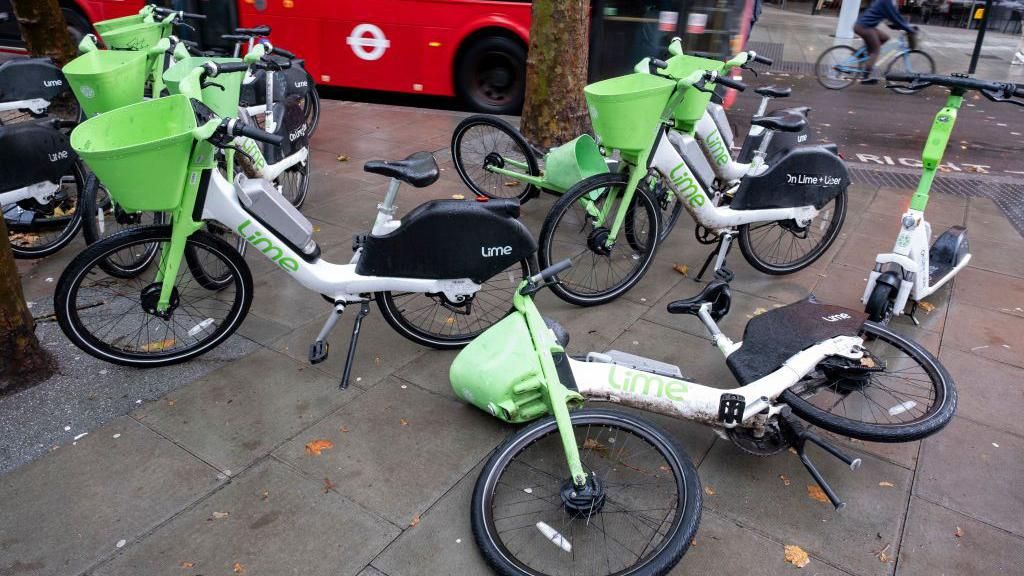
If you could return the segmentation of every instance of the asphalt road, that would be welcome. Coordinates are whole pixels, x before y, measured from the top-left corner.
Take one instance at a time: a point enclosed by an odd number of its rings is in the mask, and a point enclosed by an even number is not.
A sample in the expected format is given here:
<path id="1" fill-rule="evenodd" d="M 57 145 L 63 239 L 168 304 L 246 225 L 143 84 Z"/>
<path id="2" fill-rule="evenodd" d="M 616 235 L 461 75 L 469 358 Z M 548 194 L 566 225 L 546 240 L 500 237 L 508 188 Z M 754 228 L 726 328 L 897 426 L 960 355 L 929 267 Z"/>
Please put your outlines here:
<path id="1" fill-rule="evenodd" d="M 762 74 L 757 79 L 746 73 L 751 89 L 741 95 L 728 114 L 741 133 L 746 133 L 750 115 L 755 111 L 761 97 L 753 93 L 753 87 L 772 84 L 793 87 L 792 97 L 774 101 L 769 110 L 785 106 L 807 105 L 812 107 L 811 124 L 819 139 L 837 143 L 849 162 L 882 167 L 891 166 L 914 167 L 914 161 L 918 159 L 936 113 L 945 103 L 948 92 L 940 87 L 932 87 L 914 95 L 900 95 L 878 86 L 854 85 L 842 91 L 825 90 L 812 76 Z M 1024 108 L 1005 103 L 993 103 L 976 93 L 969 93 L 966 97 L 944 159 L 951 172 L 964 172 L 1010 176 L 1024 175 L 1024 164 L 1021 153 L 1024 149 Z"/>

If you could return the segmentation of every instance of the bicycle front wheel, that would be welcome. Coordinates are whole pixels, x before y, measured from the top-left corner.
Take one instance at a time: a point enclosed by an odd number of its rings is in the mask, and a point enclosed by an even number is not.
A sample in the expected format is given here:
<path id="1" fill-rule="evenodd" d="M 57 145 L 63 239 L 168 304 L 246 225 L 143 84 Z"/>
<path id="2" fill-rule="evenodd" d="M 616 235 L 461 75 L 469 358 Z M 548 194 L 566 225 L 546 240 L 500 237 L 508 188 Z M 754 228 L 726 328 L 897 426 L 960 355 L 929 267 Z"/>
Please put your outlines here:
<path id="1" fill-rule="evenodd" d="M 276 182 L 282 194 L 291 204 L 297 208 L 301 208 L 308 196 L 309 184 L 309 164 L 308 160 L 291 167 L 286 170 L 277 178 Z"/>
<path id="2" fill-rule="evenodd" d="M 837 45 L 823 52 L 819 57 L 815 65 L 816 80 L 824 87 L 831 90 L 841 90 L 847 87 L 864 74 L 861 68 L 862 62 L 856 57 L 857 51 L 852 47 L 844 45 Z"/>
<path id="3" fill-rule="evenodd" d="M 923 51 L 914 49 L 905 51 L 896 56 L 888 65 L 886 69 L 886 75 L 893 72 L 897 72 L 911 74 L 933 74 L 936 68 L 933 58 Z M 901 88 L 893 88 L 894 91 L 900 94 L 912 94 L 918 91 Z"/>
<path id="4" fill-rule="evenodd" d="M 582 464 L 589 477 L 585 491 L 577 492 L 570 477 L 559 430 L 553 417 L 545 418 L 517 432 L 491 456 L 477 480 L 471 506 L 471 521 L 475 538 L 487 562 L 503 576 L 571 575 L 600 576 L 618 574 L 653 576 L 666 574 L 684 555 L 697 529 L 702 505 L 700 481 L 689 458 L 670 436 L 645 420 L 619 411 L 586 409 L 573 412 L 570 416 Z"/>
<path id="5" fill-rule="evenodd" d="M 596 175 L 579 182 L 555 203 L 545 220 L 540 235 L 540 265 L 542 269 L 567 258 L 572 260 L 574 266 L 557 277 L 558 282 L 551 286 L 552 291 L 563 300 L 576 305 L 589 306 L 607 303 L 619 297 L 639 282 L 650 266 L 657 248 L 659 233 L 661 229 L 660 208 L 641 182 L 630 198 L 625 198 L 629 180 L 628 174 L 615 173 Z M 608 242 L 612 226 L 620 211 L 626 211 L 615 242 Z"/>
<path id="6" fill-rule="evenodd" d="M 127 213 L 114 203 L 106 189 L 99 182 L 95 175 L 90 175 L 87 181 L 86 190 L 82 198 L 82 232 L 87 245 L 91 245 L 105 238 L 126 230 L 165 223 L 165 214 L 156 212 Z M 131 278 L 146 268 L 153 261 L 159 246 L 154 243 L 147 245 L 137 245 L 133 251 L 124 250 L 118 253 L 115 260 L 108 259 L 99 264 L 106 273 L 119 278 Z"/>
<path id="7" fill-rule="evenodd" d="M 804 226 L 793 220 L 776 221 L 742 225 L 739 229 L 739 242 L 742 253 L 750 265 L 763 273 L 774 275 L 791 274 L 809 266 L 824 254 L 837 238 L 845 219 L 847 208 L 847 194 L 845 190 L 821 209 L 816 217 Z"/>
<path id="8" fill-rule="evenodd" d="M 118 278 L 107 274 L 102 267 L 105 261 L 118 260 L 121 253 L 134 254 L 146 246 L 157 244 L 163 249 L 171 242 L 171 226 L 164 225 L 132 229 L 105 239 L 89 247 L 71 262 L 58 281 L 54 298 L 55 311 L 59 325 L 70 340 L 82 350 L 100 359 L 117 364 L 144 368 L 175 364 L 198 356 L 217 346 L 235 331 L 246 315 L 252 300 L 253 286 L 250 272 L 243 258 L 226 242 L 205 232 L 196 232 L 187 239 L 185 248 L 203 261 L 203 270 L 215 270 L 232 278 L 231 284 L 216 292 L 202 287 L 184 261 L 180 265 L 168 309 L 162 313 L 156 310 L 162 283 L 158 280 L 159 266 L 153 266 L 130 278 Z"/>
<path id="9" fill-rule="evenodd" d="M 867 360 L 852 362 L 826 360 L 811 374 L 780 397 L 797 415 L 815 425 L 838 434 L 861 440 L 875 442 L 908 442 L 918 440 L 936 433 L 949 423 L 956 409 L 957 397 L 953 380 L 945 368 L 922 346 L 879 324 L 867 322 L 862 329 Z"/>

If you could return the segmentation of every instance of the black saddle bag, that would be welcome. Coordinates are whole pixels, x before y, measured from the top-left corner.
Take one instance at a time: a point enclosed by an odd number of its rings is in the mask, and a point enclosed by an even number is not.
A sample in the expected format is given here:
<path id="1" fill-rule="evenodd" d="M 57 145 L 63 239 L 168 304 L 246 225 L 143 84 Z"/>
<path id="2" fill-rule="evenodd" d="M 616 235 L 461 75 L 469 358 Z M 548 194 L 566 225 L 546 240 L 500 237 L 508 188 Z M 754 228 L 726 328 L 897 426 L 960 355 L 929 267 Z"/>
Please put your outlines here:
<path id="1" fill-rule="evenodd" d="M 24 122 L 0 127 L 0 192 L 5 192 L 46 181 L 55 182 L 70 172 L 77 158 L 65 134 L 53 127 L 38 123 Z"/>
<path id="2" fill-rule="evenodd" d="M 11 102 L 23 100 L 40 99 L 51 101 L 67 89 L 65 79 L 59 68 L 55 66 L 50 58 L 21 58 L 8 61 L 0 65 L 0 102 Z"/>
<path id="3" fill-rule="evenodd" d="M 281 99 L 281 95 L 302 98 L 313 88 L 310 84 L 308 74 L 299 61 L 295 61 L 291 67 L 284 70 L 274 72 L 274 100 Z M 254 106 L 266 104 L 266 72 L 258 69 L 254 74 L 252 80 L 243 84 L 240 91 L 240 103 L 244 106 Z"/>
<path id="4" fill-rule="evenodd" d="M 273 107 L 271 112 L 275 120 L 276 126 L 275 133 L 284 137 L 284 143 L 280 146 L 275 146 L 268 144 L 263 145 L 265 158 L 269 164 L 273 164 L 293 154 L 308 145 L 307 127 L 302 107 L 298 104 L 296 96 L 289 96 L 285 101 L 276 103 Z"/>
<path id="5" fill-rule="evenodd" d="M 849 172 L 843 160 L 826 146 L 809 146 L 792 149 L 772 164 L 764 174 L 744 178 L 729 207 L 738 210 L 789 208 L 812 205 L 816 208 L 821 208 L 845 190 L 850 184 Z"/>
<path id="6" fill-rule="evenodd" d="M 434 200 L 418 206 L 402 219 L 400 228 L 384 236 L 367 235 L 362 245 L 363 252 L 357 265 L 357 272 L 361 275 L 434 279 L 452 279 L 469 278 L 475 282 L 481 283 L 536 252 L 538 246 L 529 231 L 518 219 L 519 205 L 515 200 L 491 200 L 484 202 L 457 200 Z"/>

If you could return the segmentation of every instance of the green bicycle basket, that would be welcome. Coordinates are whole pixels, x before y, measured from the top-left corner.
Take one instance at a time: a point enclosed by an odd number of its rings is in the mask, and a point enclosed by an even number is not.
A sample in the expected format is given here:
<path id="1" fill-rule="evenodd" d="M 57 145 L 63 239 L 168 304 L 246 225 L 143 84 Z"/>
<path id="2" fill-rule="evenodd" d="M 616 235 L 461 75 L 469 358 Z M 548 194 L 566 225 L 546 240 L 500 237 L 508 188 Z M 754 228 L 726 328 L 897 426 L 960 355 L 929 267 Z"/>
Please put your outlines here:
<path id="1" fill-rule="evenodd" d="M 711 93 L 701 91 L 690 86 L 685 91 L 681 102 L 674 111 L 674 118 L 678 129 L 689 132 L 702 117 L 711 97 Z M 669 66 L 667 72 L 676 78 L 685 78 L 696 71 L 713 71 L 722 72 L 723 62 L 689 55 L 679 55 L 671 58 L 666 62 Z M 707 89 L 712 90 L 714 85 L 708 85 Z"/>
<path id="2" fill-rule="evenodd" d="M 145 16 L 140 14 L 135 14 L 131 15 L 97 22 L 93 24 L 95 30 L 102 38 L 102 36 L 119 28 L 141 24 L 145 22 Z"/>
<path id="3" fill-rule="evenodd" d="M 241 84 L 245 75 L 244 71 L 227 74 L 221 74 L 207 81 L 210 85 L 202 90 L 202 101 L 219 116 L 232 118 L 237 117 L 239 105 Z M 221 58 L 189 57 L 177 62 L 163 73 L 163 80 L 170 94 L 180 94 L 179 84 L 194 69 L 208 62 L 213 62 L 218 64 L 243 62 L 239 58 Z"/>
<path id="4" fill-rule="evenodd" d="M 636 155 L 650 146 L 654 139 L 661 115 L 671 96 L 676 84 L 671 80 L 654 75 L 635 73 L 605 80 L 586 86 L 584 90 L 594 130 L 606 148 L 620 150 L 627 155 Z"/>
<path id="5" fill-rule="evenodd" d="M 588 135 L 584 134 L 569 142 L 553 149 L 546 155 L 544 177 L 549 185 L 558 190 L 566 191 L 580 181 L 591 176 L 609 172 L 608 166 L 593 138 Z"/>
<path id="6" fill-rule="evenodd" d="M 107 49 L 139 51 L 147 50 L 161 40 L 171 23 L 153 22 L 141 22 L 143 23 L 119 27 L 100 35 Z"/>
<path id="7" fill-rule="evenodd" d="M 181 203 L 193 144 L 192 130 L 198 125 L 188 97 L 176 95 L 126 106 L 92 118 L 81 124 L 72 132 L 71 145 L 104 185 L 113 199 L 124 209 L 130 211 L 171 211 Z"/>
<path id="8" fill-rule="evenodd" d="M 91 117 L 124 106 L 143 101 L 147 68 L 147 55 L 142 52 L 101 50 L 84 53 L 70 62 L 62 70 L 87 117 Z"/>
<path id="9" fill-rule="evenodd" d="M 542 368 L 533 344 L 525 318 L 520 313 L 513 313 L 497 323 L 474 339 L 455 359 L 450 368 L 450 381 L 456 396 L 506 422 L 515 423 L 528 422 L 549 413 Z"/>

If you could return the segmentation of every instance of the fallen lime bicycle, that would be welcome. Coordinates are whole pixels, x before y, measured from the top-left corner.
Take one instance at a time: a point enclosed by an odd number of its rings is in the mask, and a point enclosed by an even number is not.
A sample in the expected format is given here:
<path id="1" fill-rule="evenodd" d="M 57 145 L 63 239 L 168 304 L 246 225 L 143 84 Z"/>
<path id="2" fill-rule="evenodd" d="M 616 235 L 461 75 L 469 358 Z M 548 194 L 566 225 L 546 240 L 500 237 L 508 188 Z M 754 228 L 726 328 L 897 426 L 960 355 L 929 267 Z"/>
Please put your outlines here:
<path id="1" fill-rule="evenodd" d="M 482 470 L 473 493 L 471 518 L 474 535 L 488 563 L 505 576 L 632 574 L 650 576 L 666 574 L 689 548 L 701 513 L 701 483 L 690 460 L 668 434 L 644 419 L 620 411 L 581 409 L 585 401 L 603 401 L 709 425 L 745 452 L 763 457 L 793 450 L 838 511 L 845 506 L 804 450 L 810 442 L 855 470 L 862 462 L 804 427 L 802 420 L 839 435 L 872 442 L 911 442 L 939 432 L 952 418 L 958 401 L 953 381 L 943 366 L 920 345 L 880 325 L 865 321 L 865 314 L 808 299 L 761 314 L 747 324 L 742 342 L 733 343 L 716 324 L 730 311 L 731 295 L 728 283 L 715 279 L 695 297 L 670 303 L 668 313 L 698 316 L 741 387 L 730 389 L 701 385 L 684 377 L 678 366 L 614 350 L 578 357 L 566 355 L 569 335 L 560 325 L 541 316 L 532 297 L 572 264 L 565 260 L 520 283 L 514 299 L 516 312 L 482 334 L 461 352 L 449 370 L 452 388 L 459 397 L 507 423 L 529 423 L 496 449 Z"/>

